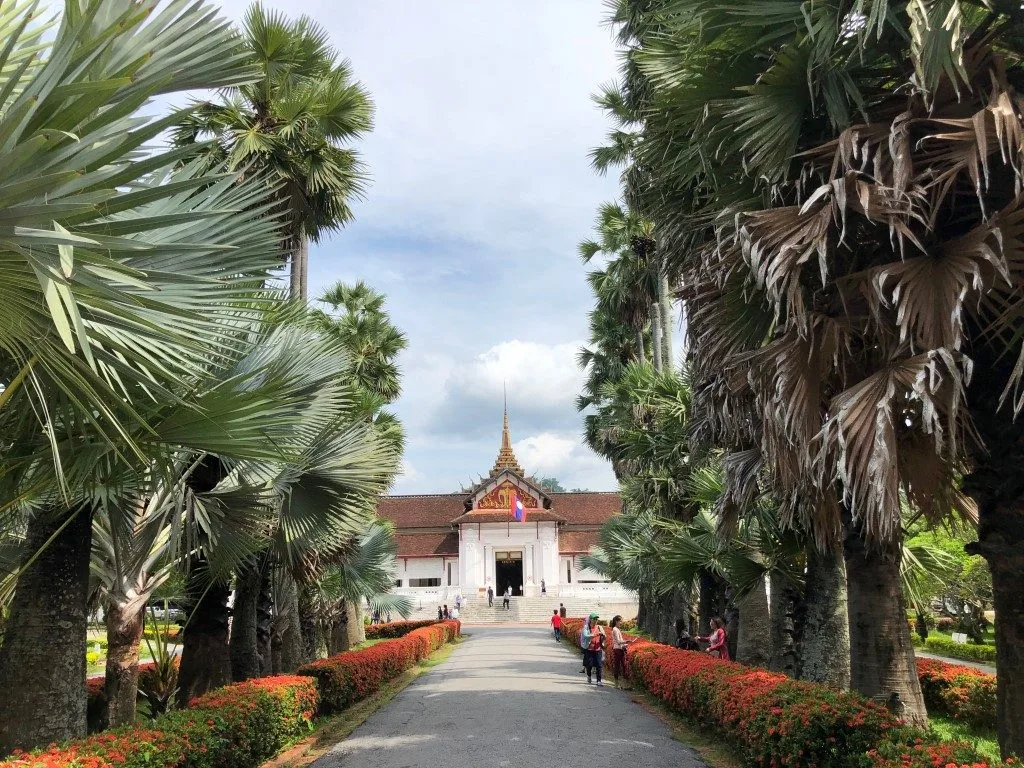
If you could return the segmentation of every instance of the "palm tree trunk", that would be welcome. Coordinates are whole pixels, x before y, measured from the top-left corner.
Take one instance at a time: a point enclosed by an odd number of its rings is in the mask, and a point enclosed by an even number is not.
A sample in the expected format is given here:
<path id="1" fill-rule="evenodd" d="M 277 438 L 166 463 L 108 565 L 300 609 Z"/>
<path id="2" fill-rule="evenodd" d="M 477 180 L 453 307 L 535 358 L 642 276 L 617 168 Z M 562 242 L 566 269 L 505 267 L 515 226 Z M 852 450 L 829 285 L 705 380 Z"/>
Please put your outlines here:
<path id="1" fill-rule="evenodd" d="M 651 307 L 651 326 L 653 366 L 655 371 L 661 371 L 663 366 L 661 340 L 662 336 L 661 321 L 661 311 L 660 302 L 656 301 Z"/>
<path id="2" fill-rule="evenodd" d="M 87 730 L 85 679 L 86 661 L 87 605 L 92 528 L 92 509 L 83 507 L 71 513 L 70 519 L 52 509 L 39 510 L 28 520 L 25 567 L 18 580 L 0 650 L 0 755 L 84 736 Z M 27 560 L 37 553 L 38 557 L 29 565 Z"/>
<path id="3" fill-rule="evenodd" d="M 799 666 L 799 645 L 798 632 L 800 623 L 797 616 L 800 594 L 782 576 L 776 576 L 771 579 L 769 592 L 772 654 L 769 665 L 771 670 L 783 673 L 791 677 L 796 677 Z"/>
<path id="4" fill-rule="evenodd" d="M 230 656 L 232 681 L 239 682 L 260 676 L 263 662 L 257 640 L 257 605 L 262 578 L 262 570 L 257 563 L 250 563 L 240 568 L 236 577 L 234 601 L 232 611 L 230 639 Z"/>
<path id="5" fill-rule="evenodd" d="M 260 661 L 259 676 L 266 676 L 274 673 L 273 661 L 272 632 L 274 616 L 273 569 L 265 562 L 262 567 L 256 603 L 256 635 L 257 653 Z"/>
<path id="6" fill-rule="evenodd" d="M 289 295 L 294 298 L 306 301 L 308 297 L 308 265 L 309 243 L 307 234 L 301 230 L 296 239 L 297 245 L 292 254 L 292 261 L 290 275 L 290 288 Z"/>
<path id="7" fill-rule="evenodd" d="M 227 582 L 216 582 L 208 587 L 203 580 L 194 577 L 189 581 L 188 594 L 192 608 L 183 635 L 183 650 L 180 663 L 179 686 L 176 701 L 178 708 L 184 708 L 192 698 L 231 682 L 231 661 L 228 638 L 230 608 L 226 607 L 230 591 Z"/>
<path id="8" fill-rule="evenodd" d="M 640 328 L 635 331 L 636 338 L 635 343 L 637 352 L 636 353 L 636 360 L 641 364 L 645 364 L 646 360 L 645 345 L 644 332 L 643 328 Z"/>
<path id="9" fill-rule="evenodd" d="M 736 637 L 737 650 L 736 659 L 742 663 L 762 667 L 768 667 L 772 657 L 772 633 L 765 579 L 761 577 L 755 587 L 743 598 L 738 602 L 739 614 L 739 625 Z"/>
<path id="10" fill-rule="evenodd" d="M 304 586 L 299 590 L 298 600 L 299 622 L 301 634 L 302 648 L 300 663 L 309 663 L 318 657 L 319 624 L 314 613 L 312 599 L 309 589 Z"/>
<path id="11" fill-rule="evenodd" d="M 139 661 L 139 645 L 143 635 L 146 595 L 130 600 L 112 600 L 107 601 L 105 614 L 108 646 L 105 673 L 105 695 L 107 702 L 107 720 L 110 727 L 133 724 L 136 718 L 136 706 L 138 697 Z"/>
<path id="12" fill-rule="evenodd" d="M 1024 583 L 1024 517 L 1020 504 L 1016 508 L 989 499 L 979 505 L 979 541 L 966 546 L 968 552 L 985 556 L 991 570 L 995 615 L 996 664 L 998 669 L 996 710 L 998 739 L 1003 758 L 1013 755 L 1024 755 L 1024 599 L 1021 594 Z"/>
<path id="13" fill-rule="evenodd" d="M 851 683 L 851 659 L 846 566 L 842 555 L 837 552 L 821 552 L 812 544 L 807 551 L 806 597 L 799 673 L 801 679 L 824 684 L 842 690 L 848 690 Z"/>
<path id="14" fill-rule="evenodd" d="M 348 630 L 350 647 L 354 647 L 360 643 L 365 642 L 366 638 L 363 617 L 362 605 L 360 600 L 354 601 L 347 601 L 347 613 L 349 617 Z"/>
<path id="15" fill-rule="evenodd" d="M 927 714 L 918 678 L 900 571 L 900 542 L 895 542 L 883 549 L 869 548 L 857 531 L 853 529 L 845 544 L 848 585 L 849 617 L 851 645 L 851 687 L 863 695 L 883 700 L 909 723 L 927 726 Z"/>
<path id="16" fill-rule="evenodd" d="M 673 320 L 672 315 L 672 297 L 667 276 L 661 275 L 659 282 L 659 302 L 661 313 L 662 339 L 662 362 L 665 369 L 673 368 L 672 331 Z"/>

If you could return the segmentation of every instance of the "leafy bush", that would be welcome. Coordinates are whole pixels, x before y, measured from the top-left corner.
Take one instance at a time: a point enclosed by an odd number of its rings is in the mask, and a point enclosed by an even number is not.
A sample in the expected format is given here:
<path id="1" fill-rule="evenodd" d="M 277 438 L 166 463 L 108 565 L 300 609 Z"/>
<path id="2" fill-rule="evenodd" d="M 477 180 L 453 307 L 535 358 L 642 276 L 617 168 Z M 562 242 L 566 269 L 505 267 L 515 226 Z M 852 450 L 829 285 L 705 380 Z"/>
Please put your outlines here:
<path id="1" fill-rule="evenodd" d="M 382 642 L 370 647 L 318 660 L 299 668 L 297 674 L 317 678 L 323 710 L 327 712 L 339 711 L 375 692 L 386 682 L 394 678 L 460 634 L 460 622 L 455 620 L 432 623 L 413 629 L 403 636 Z"/>
<path id="2" fill-rule="evenodd" d="M 254 768 L 277 753 L 291 739 L 308 730 L 317 709 L 318 700 L 315 682 L 306 677 L 283 676 L 258 679 L 225 687 L 194 700 L 190 708 L 169 714 L 155 720 L 150 728 L 126 727 L 111 730 L 63 745 L 28 753 L 17 753 L 0 764 L 3 768 Z"/>
<path id="3" fill-rule="evenodd" d="M 107 723 L 106 716 L 107 700 L 105 694 L 105 675 L 100 675 L 87 678 L 86 682 L 87 698 L 87 713 L 88 731 L 92 733 L 104 729 Z M 147 700 L 164 695 L 163 689 L 165 682 L 161 680 L 161 672 L 156 663 L 145 663 L 139 665 L 139 675 L 138 684 L 140 695 Z M 173 657 L 172 662 L 175 672 L 180 662 L 180 657 Z"/>
<path id="4" fill-rule="evenodd" d="M 952 639 L 942 636 L 930 636 L 925 644 L 927 650 L 937 654 L 965 660 L 982 662 L 995 663 L 996 659 L 996 650 L 994 646 L 969 643 L 956 643 Z"/>
<path id="5" fill-rule="evenodd" d="M 430 626 L 438 623 L 436 619 L 429 620 L 409 621 L 400 621 L 371 625 L 366 626 L 365 633 L 367 639 L 378 639 L 399 638 L 418 628 Z"/>
<path id="6" fill-rule="evenodd" d="M 990 765 L 970 745 L 940 741 L 932 734 L 902 726 L 888 710 L 857 695 L 806 682 L 792 680 L 784 675 L 721 660 L 703 653 L 680 650 L 655 642 L 637 641 L 627 649 L 627 664 L 631 677 L 674 710 L 705 727 L 721 734 L 741 751 L 746 762 L 752 765 L 833 768 L 861 768 L 867 764 L 879 768 L 933 768 L 937 766 L 986 766 Z M 566 638 L 578 643 L 583 620 L 570 618 L 563 624 Z M 949 757 L 940 763 L 932 760 Z"/>
<path id="7" fill-rule="evenodd" d="M 950 664 L 938 660 L 917 658 L 917 670 L 926 704 L 930 712 L 944 712 L 956 719 L 984 727 L 993 727 L 996 722 L 996 677 L 973 668 Z"/>
<path id="8" fill-rule="evenodd" d="M 948 633 L 952 631 L 956 621 L 951 617 L 942 616 L 936 620 L 936 629 L 939 631 Z"/>

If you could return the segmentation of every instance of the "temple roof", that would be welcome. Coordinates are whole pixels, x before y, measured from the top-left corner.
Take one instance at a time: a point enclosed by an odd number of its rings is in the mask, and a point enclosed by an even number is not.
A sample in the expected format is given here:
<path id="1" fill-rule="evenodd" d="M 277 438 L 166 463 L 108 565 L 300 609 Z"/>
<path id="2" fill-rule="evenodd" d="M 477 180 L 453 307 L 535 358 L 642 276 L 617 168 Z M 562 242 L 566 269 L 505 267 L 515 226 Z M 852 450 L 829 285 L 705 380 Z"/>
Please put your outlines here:
<path id="1" fill-rule="evenodd" d="M 514 454 L 511 443 L 507 405 L 504 410 L 504 418 L 501 445 L 495 464 L 491 471 L 490 476 L 493 477 L 505 470 L 510 470 L 520 477 L 524 477 L 524 472 Z"/>

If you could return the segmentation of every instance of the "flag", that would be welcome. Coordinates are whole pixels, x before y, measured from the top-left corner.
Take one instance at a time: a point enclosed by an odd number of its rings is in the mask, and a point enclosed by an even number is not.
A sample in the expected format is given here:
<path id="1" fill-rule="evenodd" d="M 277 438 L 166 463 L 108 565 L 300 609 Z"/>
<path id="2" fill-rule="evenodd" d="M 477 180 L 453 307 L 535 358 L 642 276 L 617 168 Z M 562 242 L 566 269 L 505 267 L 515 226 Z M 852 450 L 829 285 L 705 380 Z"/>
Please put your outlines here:
<path id="1" fill-rule="evenodd" d="M 511 495 L 511 507 L 510 511 L 512 516 L 519 522 L 525 522 L 525 510 L 521 500 L 519 498 L 517 493 L 514 490 Z"/>

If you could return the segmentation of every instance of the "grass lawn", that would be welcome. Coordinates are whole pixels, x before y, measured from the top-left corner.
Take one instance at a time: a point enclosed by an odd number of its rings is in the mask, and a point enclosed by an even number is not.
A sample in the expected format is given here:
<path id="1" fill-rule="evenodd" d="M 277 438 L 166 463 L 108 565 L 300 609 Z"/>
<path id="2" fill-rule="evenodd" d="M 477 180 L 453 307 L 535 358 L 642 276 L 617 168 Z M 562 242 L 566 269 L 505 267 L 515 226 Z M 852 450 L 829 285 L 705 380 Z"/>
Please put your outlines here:
<path id="1" fill-rule="evenodd" d="M 985 645 L 995 645 L 994 627 L 990 626 L 986 628 L 983 636 Z M 930 635 L 941 636 L 946 638 L 952 641 L 952 632 L 946 632 L 935 629 L 930 630 Z"/>
<path id="2" fill-rule="evenodd" d="M 967 742 L 973 745 L 982 755 L 997 763 L 1001 760 L 995 727 L 983 729 L 946 716 L 937 715 L 929 716 L 930 728 L 943 739 Z"/>

